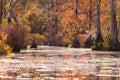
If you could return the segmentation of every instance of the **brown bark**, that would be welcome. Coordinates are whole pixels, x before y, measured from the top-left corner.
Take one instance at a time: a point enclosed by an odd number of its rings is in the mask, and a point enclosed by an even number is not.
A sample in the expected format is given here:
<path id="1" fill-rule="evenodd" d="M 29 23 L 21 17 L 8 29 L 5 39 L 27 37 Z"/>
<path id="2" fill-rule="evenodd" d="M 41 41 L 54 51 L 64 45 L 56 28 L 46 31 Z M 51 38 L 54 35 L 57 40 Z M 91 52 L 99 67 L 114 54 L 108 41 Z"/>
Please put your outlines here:
<path id="1" fill-rule="evenodd" d="M 119 46 L 118 36 L 117 25 L 116 15 L 115 4 L 115 0 L 110 0 L 110 4 L 111 12 L 111 35 L 110 42 L 110 46 L 115 49 L 116 48 Z"/>
<path id="2" fill-rule="evenodd" d="M 78 16 L 78 0 L 76 0 L 76 10 L 75 13 L 77 19 Z"/>
<path id="3" fill-rule="evenodd" d="M 103 40 L 101 32 L 101 28 L 100 25 L 101 27 L 100 22 L 100 6 L 101 0 L 97 0 L 97 17 L 96 21 L 97 33 L 96 43 L 103 42 Z"/>
<path id="4" fill-rule="evenodd" d="M 92 24 L 91 20 L 92 22 L 92 0 L 89 0 L 90 5 L 89 8 L 90 8 L 89 11 L 89 27 L 91 31 Z"/>
<path id="5" fill-rule="evenodd" d="M 15 2 L 12 0 L 9 1 L 9 5 L 8 16 L 9 14 L 8 19 L 8 23 L 12 23 L 11 22 L 12 17 L 16 23 L 18 22 L 17 17 L 14 13 L 13 10 L 15 6 L 19 1 L 20 0 L 16 0 Z"/>
<path id="6" fill-rule="evenodd" d="M 0 24 L 2 24 L 2 2 L 4 1 L 0 0 Z"/>

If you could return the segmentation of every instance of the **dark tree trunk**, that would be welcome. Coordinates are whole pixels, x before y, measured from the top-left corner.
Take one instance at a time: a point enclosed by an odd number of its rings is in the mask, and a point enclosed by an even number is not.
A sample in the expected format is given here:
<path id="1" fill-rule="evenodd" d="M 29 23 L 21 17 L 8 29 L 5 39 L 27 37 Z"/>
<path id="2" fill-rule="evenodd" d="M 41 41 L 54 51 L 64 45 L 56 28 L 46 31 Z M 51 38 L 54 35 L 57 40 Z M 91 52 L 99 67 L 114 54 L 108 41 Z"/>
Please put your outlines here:
<path id="1" fill-rule="evenodd" d="M 57 37 L 58 27 L 58 18 L 59 20 L 58 15 L 56 15 L 55 18 L 55 37 Z M 57 38 L 54 38 L 53 43 L 54 41 L 56 46 L 57 44 Z M 56 3 L 55 7 L 59 6 L 58 5 L 58 1 L 56 0 L 56 1 L 55 5 Z M 57 13 L 58 12 L 58 8 L 57 7 L 55 12 Z"/>
<path id="2" fill-rule="evenodd" d="M 102 33 L 101 35 L 101 30 L 100 25 L 101 27 L 100 22 L 100 6 L 101 0 L 97 0 L 97 17 L 96 22 L 97 32 L 96 43 L 103 42 Z"/>
<path id="3" fill-rule="evenodd" d="M 58 4 L 58 0 L 55 0 L 55 8 L 56 6 L 55 13 L 59 12 L 58 11 L 58 8 L 56 7 L 60 4 Z M 58 15 L 56 13 L 55 18 L 55 24 L 57 28 L 58 22 Z"/>
<path id="4" fill-rule="evenodd" d="M 2 0 L 0 0 L 0 24 L 2 24 Z"/>
<path id="5" fill-rule="evenodd" d="M 89 9 L 90 7 L 89 12 L 89 27 L 91 31 L 92 24 L 91 20 L 92 22 L 92 0 L 89 0 L 89 5 L 90 3 Z"/>
<path id="6" fill-rule="evenodd" d="M 57 39 L 56 36 L 57 38 L 58 27 L 58 23 L 59 19 L 57 14 L 53 15 L 52 16 L 53 21 L 52 28 L 50 31 L 50 45 L 54 46 L 58 44 L 55 43 L 57 43 Z M 58 11 L 57 5 L 58 6 L 59 5 L 58 0 L 53 0 L 55 1 L 51 1 L 53 2 L 53 7 L 52 5 L 51 9 L 54 8 L 55 8 L 55 11 L 53 12 L 57 13 Z"/>
<path id="7" fill-rule="evenodd" d="M 76 10 L 75 13 L 77 19 L 78 16 L 78 0 L 76 0 Z"/>
<path id="8" fill-rule="evenodd" d="M 111 12 L 111 32 L 110 45 L 111 48 L 116 49 L 119 45 L 118 37 L 117 24 L 116 15 L 115 4 L 115 0 L 110 0 L 110 4 Z"/>
<path id="9" fill-rule="evenodd" d="M 73 34 L 73 42 L 72 43 L 74 48 L 80 48 L 80 44 L 79 40 L 77 36 L 77 34 Z"/>
<path id="10" fill-rule="evenodd" d="M 8 23 L 12 23 L 11 22 L 12 17 L 16 23 L 18 22 L 17 18 L 18 17 L 14 14 L 13 9 L 15 6 L 19 1 L 20 0 L 16 0 L 14 3 L 12 0 L 10 0 L 9 4 L 10 4 L 8 11 L 8 16 L 9 14 L 8 19 Z"/>

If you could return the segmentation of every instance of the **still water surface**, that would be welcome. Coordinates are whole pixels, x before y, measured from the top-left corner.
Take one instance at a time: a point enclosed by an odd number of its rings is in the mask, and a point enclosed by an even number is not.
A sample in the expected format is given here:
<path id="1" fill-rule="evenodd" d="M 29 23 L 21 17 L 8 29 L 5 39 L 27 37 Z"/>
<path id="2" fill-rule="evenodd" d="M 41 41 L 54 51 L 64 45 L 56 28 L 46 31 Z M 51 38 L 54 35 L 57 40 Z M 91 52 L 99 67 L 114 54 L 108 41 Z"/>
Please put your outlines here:
<path id="1" fill-rule="evenodd" d="M 19 54 L 15 54 L 12 58 L 9 58 L 5 56 L 0 56 L 0 80 L 120 80 L 120 52 L 108 52 L 92 51 L 89 49 L 74 49 L 55 47 L 43 46 L 39 46 L 38 50 L 22 50 Z"/>

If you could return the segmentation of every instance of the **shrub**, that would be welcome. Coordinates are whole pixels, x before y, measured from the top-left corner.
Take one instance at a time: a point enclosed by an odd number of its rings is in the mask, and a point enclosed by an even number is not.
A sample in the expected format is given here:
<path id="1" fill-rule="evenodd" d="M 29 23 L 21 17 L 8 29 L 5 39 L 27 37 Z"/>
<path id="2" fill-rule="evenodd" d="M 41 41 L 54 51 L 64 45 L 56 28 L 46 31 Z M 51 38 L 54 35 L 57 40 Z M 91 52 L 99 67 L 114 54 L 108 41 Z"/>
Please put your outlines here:
<path id="1" fill-rule="evenodd" d="M 62 40 L 62 45 L 67 46 L 65 47 L 69 47 L 69 45 L 70 43 L 72 48 L 72 41 L 68 38 L 64 37 Z"/>
<path id="2" fill-rule="evenodd" d="M 6 32 L 2 32 L 0 36 L 0 54 L 8 54 L 12 52 L 12 48 L 7 44 L 6 43 L 7 38 L 7 34 L 4 33 Z"/>
<path id="3" fill-rule="evenodd" d="M 1 43 L 0 41 L 0 54 L 7 54 L 7 50 L 6 52 L 5 47 L 4 43 Z"/>
<path id="4" fill-rule="evenodd" d="M 43 43 L 46 42 L 46 37 L 43 35 L 41 35 L 38 33 L 35 34 L 27 33 L 25 39 L 24 44 L 25 48 L 27 45 L 32 45 L 33 43 L 37 45 L 45 44 Z"/>
<path id="5" fill-rule="evenodd" d="M 0 54 L 10 54 L 12 52 L 12 48 L 8 45 L 4 43 L 0 43 Z"/>
<path id="6" fill-rule="evenodd" d="M 111 34 L 109 32 L 104 38 L 104 42 L 100 42 L 93 46 L 92 49 L 95 50 L 105 50 L 103 51 L 108 50 L 109 50 L 110 46 L 110 38 Z"/>
<path id="7" fill-rule="evenodd" d="M 8 24 L 8 25 L 5 30 L 6 31 L 8 35 L 7 44 L 9 44 L 13 49 L 13 51 L 20 51 L 20 50 L 23 46 L 24 38 L 24 34 L 25 32 L 23 27 L 17 24 Z"/>

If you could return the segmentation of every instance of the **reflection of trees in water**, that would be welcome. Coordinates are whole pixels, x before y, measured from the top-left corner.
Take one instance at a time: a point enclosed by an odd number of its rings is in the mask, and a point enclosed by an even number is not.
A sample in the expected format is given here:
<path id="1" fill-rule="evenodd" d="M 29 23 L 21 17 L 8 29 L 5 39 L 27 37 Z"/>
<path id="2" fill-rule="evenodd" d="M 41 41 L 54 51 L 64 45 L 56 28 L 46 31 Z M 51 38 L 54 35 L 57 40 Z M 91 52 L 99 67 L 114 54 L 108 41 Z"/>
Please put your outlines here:
<path id="1" fill-rule="evenodd" d="M 19 63 L 13 63 L 12 62 L 7 65 L 12 66 L 11 68 L 13 68 L 13 71 L 9 72 L 10 71 L 6 71 L 4 74 L 4 76 L 10 76 L 16 80 L 18 76 L 22 79 L 23 78 L 32 78 L 33 80 L 36 78 L 39 80 L 43 79 L 48 80 L 54 79 L 55 80 L 56 78 L 59 80 L 65 80 L 63 79 L 72 80 L 119 80 L 120 78 L 120 77 L 117 78 L 110 75 L 120 75 L 119 70 L 119 63 L 117 60 L 119 59 L 113 59 L 113 57 L 111 56 L 104 55 L 86 54 L 82 54 L 82 52 L 78 52 L 74 54 L 73 54 L 69 52 L 62 52 L 61 54 L 57 52 L 56 53 L 50 52 L 43 52 L 39 53 L 31 53 L 17 56 L 16 58 L 23 61 L 22 63 L 18 62 Z M 16 70 L 17 68 L 21 68 L 18 71 L 14 72 L 15 68 Z M 108 76 L 103 75 L 105 74 L 108 74 Z M 18 66 L 13 66 L 16 64 L 16 65 L 18 64 Z M 0 70 L 0 75 L 2 75 L 1 72 Z M 110 69 L 111 71 L 107 73 Z M 11 80 L 13 79 L 8 79 Z M 10 68 L 9 66 L 8 68 Z M 1 61 L 0 63 L 1 64 Z M 21 64 L 23 65 L 20 65 Z M 1 69 L 1 66 L 0 67 Z M 104 71 L 106 72 L 103 72 Z"/>

